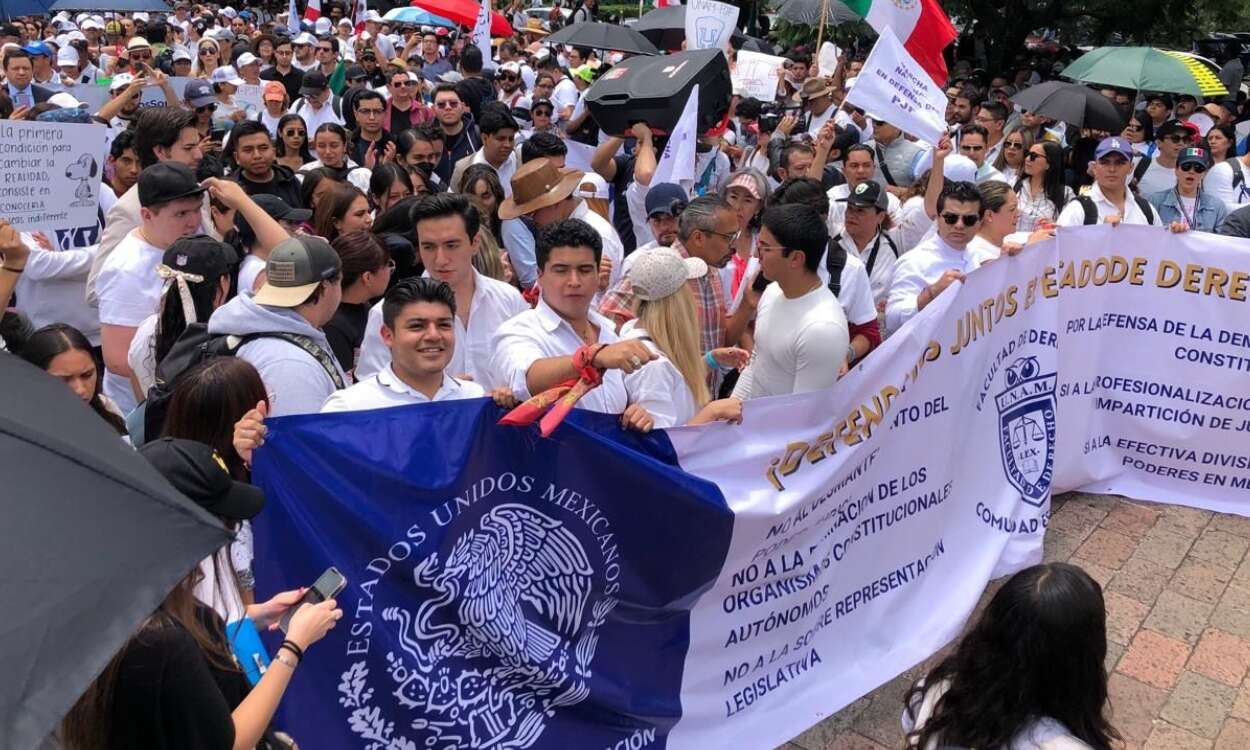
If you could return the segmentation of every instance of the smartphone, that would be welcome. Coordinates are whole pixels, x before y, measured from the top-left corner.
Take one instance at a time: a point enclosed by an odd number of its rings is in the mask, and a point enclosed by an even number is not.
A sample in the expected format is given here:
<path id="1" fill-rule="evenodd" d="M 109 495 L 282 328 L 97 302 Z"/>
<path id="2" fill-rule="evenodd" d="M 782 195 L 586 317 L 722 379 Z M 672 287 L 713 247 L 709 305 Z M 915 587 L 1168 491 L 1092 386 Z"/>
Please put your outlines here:
<path id="1" fill-rule="evenodd" d="M 336 567 L 331 566 L 321 575 L 305 593 L 301 600 L 289 609 L 279 620 L 279 625 L 283 632 L 287 632 L 291 619 L 297 610 L 306 604 L 316 604 L 336 597 L 346 586 L 347 580 Z"/>

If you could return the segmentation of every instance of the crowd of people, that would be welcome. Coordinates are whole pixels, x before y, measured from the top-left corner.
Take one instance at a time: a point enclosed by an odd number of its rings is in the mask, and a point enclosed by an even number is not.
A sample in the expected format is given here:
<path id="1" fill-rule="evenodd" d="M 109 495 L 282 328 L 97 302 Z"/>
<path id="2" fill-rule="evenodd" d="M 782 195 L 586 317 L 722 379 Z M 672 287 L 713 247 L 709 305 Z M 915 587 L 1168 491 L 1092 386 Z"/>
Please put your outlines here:
<path id="1" fill-rule="evenodd" d="M 625 57 L 619 52 L 543 43 L 548 31 L 513 4 L 516 36 L 497 41 L 490 59 L 455 29 L 393 25 L 371 12 L 358 29 L 338 4 L 294 34 L 281 14 L 178 2 L 171 14 L 60 14 L 0 26 L 0 118 L 95 125 L 108 133 L 97 225 L 66 240 L 0 223 L 0 345 L 59 379 L 184 492 L 238 531 L 236 540 L 189 573 L 67 717 L 56 740 L 70 747 L 217 747 L 287 747 L 269 724 L 291 671 L 342 614 L 333 601 L 298 610 L 272 667 L 256 685 L 241 683 L 220 628 L 246 618 L 268 628 L 303 595 L 299 588 L 256 603 L 249 526 L 264 502 L 246 482 L 269 417 L 487 397 L 508 409 L 579 379 L 593 384 L 577 407 L 613 415 L 634 431 L 741 419 L 745 400 L 828 388 L 969 272 L 1051 236 L 1057 226 L 1124 223 L 1250 236 L 1250 155 L 1239 155 L 1235 123 L 1242 115 L 1239 61 L 1228 60 L 1230 98 L 1209 100 L 1106 89 L 1126 122 L 1120 133 L 1079 129 L 1015 106 L 1010 98 L 1054 72 L 1035 64 L 991 76 L 957 62 L 947 91 L 949 135 L 931 146 L 843 101 L 865 60 L 843 54 L 833 70 L 819 70 L 809 49 L 790 49 L 774 102 L 733 96 L 723 125 L 699 137 L 691 183 L 654 181 L 666 138 L 641 121 L 624 133 L 602 132 L 585 103 L 587 90 Z M 1115 734 L 1099 717 L 1106 689 L 1046 699 L 1033 684 L 1035 707 L 984 725 L 982 660 L 958 650 L 908 698 L 916 741 L 998 748 L 1028 726 L 1104 749 Z M 1060 606 L 1038 598 L 1050 585 L 1075 603 L 1067 622 L 1018 626 L 1067 628 L 1052 643 L 1102 637 L 1098 586 L 1079 571 L 1049 565 L 1002 589 L 971 638 L 987 648 L 1017 639 L 1017 606 Z M 1102 645 L 1063 654 L 1064 680 L 1098 679 Z M 1039 652 L 1003 655 L 1043 669 L 1059 669 Z M 593 150 L 588 165 L 570 166 L 571 144 Z M 79 103 L 100 86 L 109 93 L 102 107 Z M 166 669 L 194 677 L 173 692 Z M 593 20 L 595 2 L 577 8 Z"/>

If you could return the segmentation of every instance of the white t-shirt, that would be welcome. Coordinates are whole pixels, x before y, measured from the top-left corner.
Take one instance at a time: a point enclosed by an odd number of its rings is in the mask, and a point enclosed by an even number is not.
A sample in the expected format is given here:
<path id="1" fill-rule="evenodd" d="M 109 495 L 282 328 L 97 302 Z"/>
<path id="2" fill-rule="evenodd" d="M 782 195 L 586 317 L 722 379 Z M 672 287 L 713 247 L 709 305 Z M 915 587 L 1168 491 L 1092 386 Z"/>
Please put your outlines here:
<path id="1" fill-rule="evenodd" d="M 239 293 L 253 296 L 255 292 L 255 284 L 260 273 L 266 269 L 266 261 L 253 254 L 249 253 L 243 259 L 240 264 L 238 274 L 238 287 Z"/>
<path id="2" fill-rule="evenodd" d="M 96 283 L 101 324 L 136 328 L 157 311 L 164 282 L 157 274 L 155 268 L 160 264 L 164 251 L 143 241 L 137 229 L 129 233 L 105 260 Z M 105 394 L 114 400 L 124 414 L 132 410 L 138 404 L 128 379 L 107 370 L 103 382 Z"/>
<path id="3" fill-rule="evenodd" d="M 1223 201 L 1230 212 L 1245 204 L 1250 202 L 1250 169 L 1239 159 L 1230 159 L 1217 164 L 1209 170 L 1203 182 L 1203 191 Z M 1239 170 L 1242 175 L 1241 184 L 1234 189 L 1234 170 Z"/>
<path id="4" fill-rule="evenodd" d="M 326 400 L 321 409 L 321 413 L 361 411 L 414 404 L 483 397 L 486 393 L 482 386 L 471 381 L 461 381 L 444 373 L 442 385 L 432 399 L 400 380 L 389 364 L 385 368 L 345 389 L 336 391 Z"/>
<path id="5" fill-rule="evenodd" d="M 841 272 L 839 291 L 837 298 L 849 324 L 863 325 L 877 319 L 876 311 L 871 283 L 864 263 L 852 252 L 848 251 L 845 264 Z M 830 281 L 829 274 L 826 264 L 827 258 L 823 255 L 817 272 L 823 282 L 827 287 Z M 744 285 L 750 276 L 744 276 Z M 877 263 L 881 263 L 882 259 L 879 254 Z"/>
<path id="6" fill-rule="evenodd" d="M 762 397 L 820 390 L 835 385 L 849 346 L 849 335 L 846 317 L 838 301 L 825 285 L 820 284 L 797 298 L 788 299 L 774 282 L 762 293 L 757 312 L 755 335 L 756 347 L 733 392 L 733 396 L 743 400 Z"/>
<path id="7" fill-rule="evenodd" d="M 552 101 L 554 106 L 553 121 L 559 122 L 561 119 L 561 111 L 566 107 L 576 107 L 579 97 L 579 93 L 576 86 L 570 78 L 563 78 L 554 88 L 552 94 Z"/>
<path id="8" fill-rule="evenodd" d="M 621 330 L 621 339 L 644 339 L 644 345 L 659 358 L 646 363 L 643 367 L 623 377 L 631 404 L 640 404 L 652 416 L 655 428 L 668 428 L 687 424 L 697 414 L 698 408 L 690 388 L 677 368 L 647 336 L 647 332 L 634 320 L 630 320 Z"/>
<path id="9" fill-rule="evenodd" d="M 1150 163 L 1138 184 L 1137 193 L 1146 196 L 1175 187 L 1176 181 L 1175 168 L 1163 167 L 1155 157 Z"/>

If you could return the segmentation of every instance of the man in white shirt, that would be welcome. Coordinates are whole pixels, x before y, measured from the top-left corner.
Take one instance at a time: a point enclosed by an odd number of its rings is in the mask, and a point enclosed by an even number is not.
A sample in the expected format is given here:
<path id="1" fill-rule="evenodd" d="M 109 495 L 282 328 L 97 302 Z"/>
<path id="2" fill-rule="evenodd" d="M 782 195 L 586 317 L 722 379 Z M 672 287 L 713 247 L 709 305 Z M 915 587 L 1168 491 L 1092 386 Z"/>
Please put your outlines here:
<path id="1" fill-rule="evenodd" d="M 157 310 L 164 281 L 155 273 L 165 249 L 182 236 L 195 233 L 200 225 L 200 209 L 205 188 L 200 185 L 190 167 L 176 162 L 161 162 L 142 170 L 136 187 L 140 208 L 141 225 L 128 234 L 104 263 L 97 280 L 102 351 L 106 369 L 104 381 L 105 394 L 116 402 L 125 414 L 138 402 L 130 383 L 131 372 L 127 357 L 131 342 L 140 324 Z"/>
<path id="2" fill-rule="evenodd" d="M 962 127 L 958 143 L 960 154 L 972 160 L 977 165 L 976 183 L 981 184 L 991 180 L 1006 181 L 1001 172 L 995 168 L 987 157 L 989 146 L 989 135 L 985 127 L 975 123 Z"/>
<path id="3" fill-rule="evenodd" d="M 322 124 L 329 123 L 344 124 L 341 115 L 335 111 L 335 105 L 339 103 L 330 90 L 327 78 L 319 71 L 313 70 L 304 75 L 300 90 L 301 97 L 292 105 L 291 112 L 300 115 L 305 122 L 306 131 L 311 139 Z"/>
<path id="4" fill-rule="evenodd" d="M 836 236 L 842 232 L 845 221 L 846 205 L 845 199 L 861 184 L 871 181 L 876 171 L 875 151 L 866 144 L 856 144 L 849 147 L 845 156 L 843 171 L 847 182 L 829 189 L 828 194 L 830 206 L 828 221 L 828 231 L 831 236 Z M 901 203 L 895 195 L 887 193 L 887 212 L 893 224 L 897 225 L 901 220 Z"/>
<path id="5" fill-rule="evenodd" d="M 1138 195 L 1146 196 L 1175 187 L 1176 183 L 1175 169 L 1180 152 L 1187 146 L 1192 145 L 1193 133 L 1187 125 L 1177 120 L 1168 120 L 1156 133 L 1157 150 L 1153 157 L 1141 156 L 1134 168 L 1131 186 Z"/>
<path id="6" fill-rule="evenodd" d="M 541 295 L 537 305 L 502 324 L 494 339 L 491 366 L 497 382 L 507 384 L 517 399 L 526 399 L 581 376 L 583 367 L 595 368 L 601 371 L 602 383 L 587 393 L 578 403 L 578 407 L 604 413 L 621 414 L 624 426 L 644 430 L 650 427 L 652 419 L 642 408 L 630 404 L 622 375 L 636 371 L 655 357 L 641 340 L 620 341 L 611 322 L 592 309 L 591 300 L 598 283 L 602 242 L 597 232 L 583 220 L 565 219 L 546 226 L 537 239 L 536 254 Z"/>
<path id="7" fill-rule="evenodd" d="M 936 235 L 920 243 L 898 260 L 887 299 L 885 313 L 886 332 L 894 333 L 947 288 L 980 265 L 984 259 L 967 251 L 968 245 L 977 234 L 981 220 L 982 199 L 974 184 L 967 182 L 956 182 L 947 185 L 939 196 L 937 202 Z"/>
<path id="8" fill-rule="evenodd" d="M 1250 202 L 1250 153 L 1234 159 L 1226 159 L 1210 169 L 1203 182 L 1202 191 L 1223 201 L 1230 212 Z"/>
<path id="9" fill-rule="evenodd" d="M 567 219 L 578 219 L 590 225 L 599 234 L 602 248 L 599 291 L 595 293 L 595 303 L 599 301 L 600 293 L 616 285 L 621 276 L 624 258 L 624 247 L 612 223 L 591 210 L 584 200 L 573 196 L 573 192 L 581 182 L 585 173 L 575 170 L 559 170 L 552 159 L 541 158 L 524 163 L 515 173 L 512 179 L 512 194 L 501 203 L 498 211 L 500 219 L 511 220 L 527 214 L 539 229 Z"/>
<path id="10" fill-rule="evenodd" d="M 849 340 L 847 320 L 838 300 L 820 279 L 817 270 L 828 243 L 828 233 L 818 212 L 808 205 L 796 203 L 771 207 L 764 212 L 757 245 L 762 273 L 771 282 L 760 297 L 756 318 L 755 348 L 750 361 L 734 388 L 733 396 L 741 400 L 819 390 L 834 385 L 847 359 Z"/>
<path id="11" fill-rule="evenodd" d="M 319 64 L 316 58 L 316 38 L 307 32 L 302 32 L 293 41 L 295 57 L 292 61 L 292 65 L 299 70 L 306 72 L 312 71 Z"/>
<path id="12" fill-rule="evenodd" d="M 462 190 L 461 181 L 465 171 L 472 164 L 488 164 L 496 171 L 506 196 L 512 193 L 511 180 L 517 169 L 519 158 L 514 149 L 516 135 L 520 127 L 510 113 L 502 111 L 496 106 L 483 108 L 477 123 L 481 138 L 482 146 L 474 153 L 461 159 L 455 164 L 450 182 L 451 190 Z"/>
<path id="13" fill-rule="evenodd" d="M 873 309 L 885 302 L 885 298 L 892 281 L 898 253 L 894 243 L 883 228 L 888 219 L 887 193 L 881 185 L 873 181 L 866 181 L 858 185 L 845 200 L 845 221 L 843 231 L 835 238 L 850 255 L 861 261 L 870 280 L 870 298 Z"/>
<path id="14" fill-rule="evenodd" d="M 799 95 L 804 110 L 810 114 L 807 132 L 814 136 L 818 134 L 821 128 L 834 114 L 837 109 L 834 105 L 833 100 L 834 84 L 829 78 L 809 78 L 803 82 Z"/>
<path id="15" fill-rule="evenodd" d="M 986 148 L 983 163 L 993 164 L 1001 152 L 1004 141 L 1004 133 L 1008 112 L 1007 106 L 995 100 L 987 100 L 981 104 L 973 121 L 987 131 Z"/>
<path id="16" fill-rule="evenodd" d="M 1088 195 L 1078 197 L 1067 204 L 1056 220 L 1057 226 L 1076 226 L 1086 224 L 1108 223 L 1114 225 L 1121 223 L 1143 225 L 1148 224 L 1159 225 L 1158 217 L 1152 206 L 1145 199 L 1133 194 L 1126 185 L 1133 152 L 1131 145 L 1125 138 L 1114 136 L 1103 139 L 1096 148 L 1093 169 L 1095 182 Z"/>
<path id="17" fill-rule="evenodd" d="M 360 378 L 356 384 L 331 395 L 322 407 L 321 412 L 358 411 L 411 404 L 483 397 L 486 389 L 471 380 L 460 380 L 446 373 L 456 350 L 457 307 L 455 295 L 450 286 L 442 281 L 424 277 L 406 279 L 390 289 L 381 304 L 383 324 L 380 329 L 380 337 L 390 355 L 387 365 L 369 377 Z"/>
<path id="18" fill-rule="evenodd" d="M 413 207 L 412 221 L 419 239 L 418 250 L 428 275 L 449 285 L 455 295 L 456 313 L 452 321 L 457 345 L 449 360 L 448 371 L 460 379 L 467 377 L 488 390 L 505 383 L 495 382 L 490 368 L 491 340 L 500 326 L 507 320 L 530 308 L 515 287 L 480 274 L 471 264 L 479 249 L 481 218 L 478 211 L 462 193 L 440 193 L 425 197 Z M 384 370 L 391 357 L 381 332 L 386 305 L 385 300 L 371 308 L 356 370 L 357 377 L 362 378 Z"/>
<path id="19" fill-rule="evenodd" d="M 547 73 L 557 80 L 551 96 L 554 107 L 554 119 L 557 123 L 562 125 L 572 118 L 573 111 L 580 97 L 576 85 L 564 73 L 560 68 L 556 60 L 549 56 L 540 59 L 539 68 L 540 73 Z"/>

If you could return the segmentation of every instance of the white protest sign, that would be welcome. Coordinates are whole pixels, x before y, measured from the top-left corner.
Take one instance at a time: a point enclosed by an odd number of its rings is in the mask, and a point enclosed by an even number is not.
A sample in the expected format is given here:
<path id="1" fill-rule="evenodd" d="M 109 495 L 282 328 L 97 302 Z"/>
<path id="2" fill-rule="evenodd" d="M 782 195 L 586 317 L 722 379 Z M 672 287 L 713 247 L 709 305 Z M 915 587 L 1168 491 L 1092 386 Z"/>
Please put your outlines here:
<path id="1" fill-rule="evenodd" d="M 714 0 L 693 0 L 687 7 L 685 19 L 686 49 L 727 48 L 739 14 L 739 7 Z"/>
<path id="2" fill-rule="evenodd" d="M 817 57 L 818 65 L 819 75 L 825 77 L 829 77 L 833 75 L 836 69 L 838 57 L 841 55 L 841 51 L 836 45 L 829 41 L 824 41 L 821 46 Z"/>
<path id="3" fill-rule="evenodd" d="M 477 18 L 471 34 L 470 43 L 482 52 L 484 66 L 490 68 L 494 67 L 492 56 L 490 27 L 491 29 L 491 0 L 481 0 Z"/>
<path id="4" fill-rule="evenodd" d="M 565 161 L 566 168 L 584 171 L 593 171 L 592 161 L 596 148 L 567 138 L 564 142 L 568 149 Z"/>
<path id="5" fill-rule="evenodd" d="M 944 92 L 921 66 L 913 59 L 890 29 L 883 28 L 879 37 L 846 99 L 847 103 L 864 110 L 873 117 L 889 123 L 935 146 L 946 132 L 945 111 L 947 100 Z"/>
<path id="6" fill-rule="evenodd" d="M 140 97 L 140 108 L 168 106 L 164 90 L 161 86 L 154 84 L 143 88 Z M 169 77 L 169 81 L 176 98 L 181 102 L 186 84 L 193 79 L 189 77 Z"/>
<path id="7" fill-rule="evenodd" d="M 256 110 L 261 110 L 263 107 L 263 96 L 264 84 L 259 84 L 255 85 L 249 84 L 238 86 L 234 96 L 237 103 L 242 105 L 246 105 Z"/>
<path id="8" fill-rule="evenodd" d="M 681 115 L 669 138 L 659 159 L 650 183 L 652 185 L 663 183 L 693 183 L 696 152 L 699 93 L 699 85 L 695 84 L 686 102 Z"/>
<path id="9" fill-rule="evenodd" d="M 41 230 L 49 233 L 96 224 L 103 164 L 105 128 L 98 125 L 15 121 L 3 121 L 0 127 L 0 215 L 21 231 Z"/>
<path id="10" fill-rule="evenodd" d="M 750 97 L 766 102 L 775 101 L 779 82 L 778 73 L 785 62 L 785 58 L 741 49 L 736 56 L 736 63 L 732 72 L 733 90 L 743 97 Z"/>
<path id="11" fill-rule="evenodd" d="M 94 114 L 108 101 L 109 97 L 106 86 L 89 83 L 76 83 L 72 85 L 65 85 L 57 83 L 44 84 L 45 88 L 55 91 L 63 91 L 68 93 L 80 102 L 88 105 L 87 110 Z"/>

